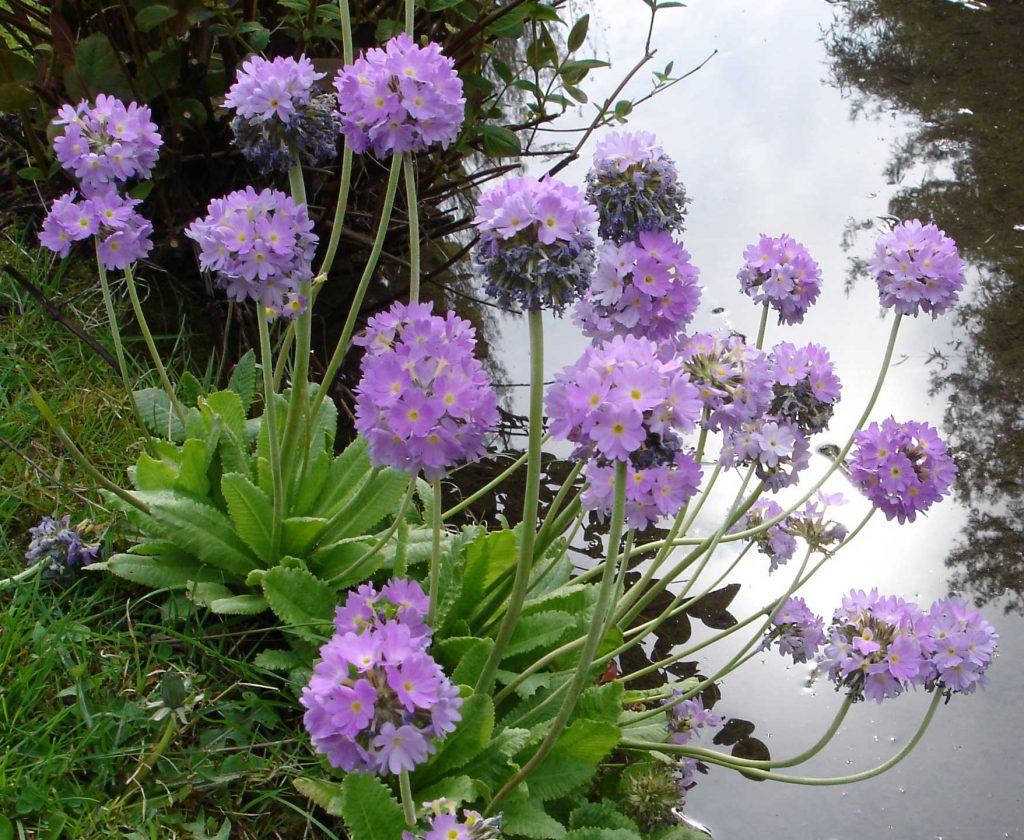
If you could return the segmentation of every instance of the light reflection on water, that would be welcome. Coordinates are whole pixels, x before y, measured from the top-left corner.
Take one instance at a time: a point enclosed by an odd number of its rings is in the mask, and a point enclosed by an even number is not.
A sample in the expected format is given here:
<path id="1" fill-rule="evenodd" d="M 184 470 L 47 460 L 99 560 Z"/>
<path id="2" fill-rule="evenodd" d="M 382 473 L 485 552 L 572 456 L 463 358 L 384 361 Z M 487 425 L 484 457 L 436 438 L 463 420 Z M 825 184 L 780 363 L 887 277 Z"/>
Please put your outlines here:
<path id="1" fill-rule="evenodd" d="M 895 112 L 850 122 L 848 101 L 821 80 L 828 74 L 821 29 L 831 21 L 831 5 L 804 0 L 718 1 L 665 12 L 656 35 L 657 68 L 674 59 L 677 71 L 698 63 L 715 47 L 720 53 L 699 73 L 635 115 L 631 127 L 654 131 L 677 163 L 692 200 L 685 242 L 706 287 L 698 328 L 726 326 L 753 336 L 759 312 L 739 293 L 735 276 L 744 246 L 761 234 L 788 233 L 806 245 L 822 267 L 827 285 L 802 327 L 770 330 L 768 340 L 815 341 L 828 345 L 844 385 L 843 400 L 828 431 L 814 441 L 842 445 L 874 384 L 890 323 L 881 319 L 873 284 L 861 283 L 844 293 L 847 259 L 840 242 L 849 221 L 885 215 L 894 189 L 882 178 L 895 142 L 913 128 L 913 119 Z M 1001 635 L 1001 657 L 993 664 L 989 691 L 952 699 L 913 754 L 888 774 L 853 786 L 809 789 L 753 782 L 715 767 L 688 796 L 688 812 L 713 828 L 718 839 L 759 838 L 979 838 L 1024 836 L 1023 760 L 1019 748 L 1024 712 L 1017 700 L 1024 688 L 1019 659 L 1024 656 L 1024 621 L 991 603 L 985 610 Z M 878 588 L 926 604 L 948 593 L 948 574 L 942 563 L 966 522 L 965 512 L 948 499 L 929 516 L 902 528 L 879 517 L 801 593 L 816 611 L 828 616 L 849 588 Z M 802 751 L 826 728 L 841 699 L 826 683 L 809 683 L 806 666 L 788 666 L 775 654 L 757 658 L 724 681 L 716 713 L 752 720 L 776 758 Z M 859 704 L 827 751 L 794 771 L 809 776 L 841 775 L 869 768 L 885 760 L 913 734 L 929 698 L 920 692 L 884 704 Z M 954 336 L 952 320 L 907 320 L 875 415 L 942 423 L 944 402 L 929 397 L 930 354 Z M 641 53 L 643 32 L 625 23 L 645 9 L 639 0 L 599 0 L 596 5 L 618 75 Z M 784 569 L 769 579 L 765 558 L 750 552 L 735 577 L 744 584 L 731 611 L 740 618 L 758 609 L 785 587 Z M 546 378 L 578 357 L 587 342 L 568 322 L 548 321 Z M 512 381 L 526 381 L 525 324 L 503 325 L 504 358 Z M 844 491 L 851 502 L 841 511 L 846 524 L 858 523 L 868 507 L 838 475 L 827 488 Z M 709 530 L 726 505 L 726 486 L 695 527 Z M 588 156 L 562 176 L 581 183 Z M 588 91 L 595 102 L 607 94 L 596 77 Z M 702 660 L 705 674 L 729 658 L 723 650 L 714 661 Z M 855 252 L 866 256 L 871 235 L 859 239 Z M 903 174 L 904 185 L 927 174 L 913 170 Z M 715 563 L 729 564 L 736 555 L 730 548 Z M 816 456 L 808 476 L 828 465 Z M 694 623 L 694 638 L 709 631 Z"/>

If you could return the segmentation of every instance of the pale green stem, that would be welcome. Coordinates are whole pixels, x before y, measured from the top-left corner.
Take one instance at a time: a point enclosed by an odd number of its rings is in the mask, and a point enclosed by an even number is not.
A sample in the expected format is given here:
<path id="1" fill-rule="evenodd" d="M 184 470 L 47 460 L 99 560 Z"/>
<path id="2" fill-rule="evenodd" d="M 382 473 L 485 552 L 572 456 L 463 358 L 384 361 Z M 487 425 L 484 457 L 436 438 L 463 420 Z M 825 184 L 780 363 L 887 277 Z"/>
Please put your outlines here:
<path id="1" fill-rule="evenodd" d="M 273 388 L 275 393 L 279 392 L 287 362 L 288 356 L 291 346 L 296 334 L 296 320 L 290 320 L 281 341 L 277 356 L 277 360 L 275 364 L 273 380 Z"/>
<path id="2" fill-rule="evenodd" d="M 405 0 L 405 32 L 411 36 L 414 34 L 414 28 L 415 0 Z"/>
<path id="3" fill-rule="evenodd" d="M 544 738 L 527 761 L 497 792 L 488 807 L 488 813 L 500 802 L 544 760 L 564 730 L 580 696 L 590 678 L 590 671 L 595 655 L 603 637 L 610 612 L 612 595 L 615 589 L 616 563 L 612 560 L 620 555 L 620 543 L 625 516 L 626 484 L 626 461 L 617 461 L 615 465 L 615 492 L 608 538 L 608 563 L 599 586 L 597 598 L 589 632 L 581 649 L 575 671 L 569 683 L 566 695 Z"/>
<path id="4" fill-rule="evenodd" d="M 886 772 L 905 758 L 918 744 L 931 722 L 944 696 L 942 692 L 935 692 L 924 718 L 917 731 L 904 747 L 887 761 L 869 770 L 858 773 L 835 777 L 815 778 L 774 773 L 773 771 L 734 765 L 732 757 L 719 755 L 712 757 L 703 753 L 713 752 L 680 745 L 649 742 L 630 739 L 621 740 L 618 746 L 623 749 L 648 750 L 698 757 L 705 761 L 740 770 L 744 773 L 761 779 L 792 784 L 812 786 L 827 786 L 844 785 L 866 780 Z"/>
<path id="5" fill-rule="evenodd" d="M 144 780 L 171 743 L 177 730 L 173 712 L 169 715 L 167 724 L 160 739 L 149 754 L 145 756 L 128 781 L 137 784 Z"/>
<path id="6" fill-rule="evenodd" d="M 13 576 L 0 580 L 0 591 L 11 588 L 24 581 L 28 580 L 37 575 L 47 566 L 42 562 L 37 562 Z"/>
<path id="7" fill-rule="evenodd" d="M 376 268 L 384 243 L 394 204 L 402 161 L 402 154 L 395 154 L 393 158 L 380 219 L 374 241 L 342 330 L 341 335 L 329 362 L 321 385 L 313 399 L 309 416 L 316 417 L 320 405 L 327 394 L 348 349 L 349 343 L 371 278 Z"/>
<path id="8" fill-rule="evenodd" d="M 184 425 L 186 421 L 186 412 L 177 397 L 156 347 L 141 305 L 130 264 L 124 267 L 124 276 L 129 295 L 136 318 L 145 343 L 171 405 L 180 422 Z"/>
<path id="9" fill-rule="evenodd" d="M 440 479 L 435 478 L 432 483 L 433 494 L 432 515 L 432 550 L 429 574 L 429 603 L 426 624 L 433 628 L 439 596 L 439 587 L 441 556 L 441 535 L 442 531 L 441 506 L 442 500 Z"/>
<path id="10" fill-rule="evenodd" d="M 399 783 L 403 808 L 406 824 L 410 827 L 415 826 L 417 821 L 415 810 L 415 806 L 413 802 L 410 782 L 407 770 L 403 769 L 399 775 Z"/>
<path id="11" fill-rule="evenodd" d="M 766 301 L 763 306 L 756 343 L 756 348 L 761 349 L 762 348 L 766 330 L 769 311 L 769 307 Z"/>
<path id="12" fill-rule="evenodd" d="M 264 389 L 264 420 L 267 424 L 268 441 L 270 454 L 272 481 L 273 513 L 271 523 L 271 536 L 270 555 L 266 560 L 271 564 L 277 561 L 280 547 L 281 526 L 284 516 L 284 477 L 282 473 L 280 442 L 277 431 L 277 413 L 276 394 L 273 388 L 273 370 L 267 312 L 261 311 L 257 313 Z"/>
<path id="13" fill-rule="evenodd" d="M 412 154 L 404 156 L 404 170 L 409 222 L 410 272 L 410 278 L 409 299 L 411 303 L 419 302 L 420 292 L 420 238 L 417 194 L 413 158 Z"/>
<path id="14" fill-rule="evenodd" d="M 544 351 L 542 314 L 539 310 L 528 312 L 530 359 L 530 390 L 527 468 L 522 519 L 520 525 L 519 551 L 512 585 L 505 613 L 495 639 L 495 643 L 476 683 L 473 693 L 487 693 L 516 625 L 527 594 L 536 538 L 541 470 L 541 451 L 544 385 L 543 380 Z"/>
<path id="15" fill-rule="evenodd" d="M 566 497 L 571 490 L 576 479 L 585 465 L 585 461 L 578 461 L 573 466 L 548 509 L 543 522 L 538 532 L 538 539 L 541 543 L 548 535 L 552 527 L 555 527 L 556 518 Z"/>
<path id="16" fill-rule="evenodd" d="M 149 507 L 139 499 L 110 480 L 97 469 L 71 439 L 42 396 L 32 386 L 28 385 L 31 397 L 38 411 L 76 462 L 97 484 L 143 512 L 149 513 Z"/>
<path id="17" fill-rule="evenodd" d="M 442 514 L 442 519 L 447 520 L 471 505 L 479 499 L 486 495 L 499 486 L 511 475 L 526 463 L 530 453 L 526 451 L 518 458 L 504 471 L 481 488 Z M 550 436 L 546 433 L 541 440 L 541 444 L 546 443 Z"/>

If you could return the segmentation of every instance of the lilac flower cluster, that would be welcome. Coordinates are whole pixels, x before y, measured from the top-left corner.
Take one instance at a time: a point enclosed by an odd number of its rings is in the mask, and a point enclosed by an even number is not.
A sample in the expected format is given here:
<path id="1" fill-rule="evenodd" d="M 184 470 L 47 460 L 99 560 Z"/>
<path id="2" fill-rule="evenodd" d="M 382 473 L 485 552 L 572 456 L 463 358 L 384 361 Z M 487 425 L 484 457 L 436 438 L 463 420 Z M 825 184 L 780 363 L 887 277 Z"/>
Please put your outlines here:
<path id="1" fill-rule="evenodd" d="M 457 817 L 455 805 L 443 798 L 424 804 L 432 813 L 427 817 L 430 823 L 428 831 L 424 834 L 415 834 L 405 830 L 402 835 L 402 840 L 497 840 L 501 835 L 502 817 L 500 813 L 494 817 L 485 818 L 476 811 L 464 809 L 461 818 Z"/>
<path id="2" fill-rule="evenodd" d="M 294 317 L 305 309 L 307 302 L 299 291 L 301 283 L 312 279 L 311 263 L 318 240 L 304 205 L 296 205 L 290 197 L 278 190 L 265 189 L 257 193 L 251 186 L 211 201 L 205 218 L 195 220 L 184 233 L 200 246 L 199 262 L 202 269 L 214 272 L 218 285 L 235 301 L 255 300 L 262 305 L 268 316 Z"/>
<path id="3" fill-rule="evenodd" d="M 152 173 L 162 141 L 147 106 L 134 103 L 125 104 L 111 95 L 99 94 L 93 105 L 83 99 L 76 107 L 66 103 L 59 110 L 54 125 L 65 126 L 63 133 L 53 140 L 54 153 L 64 169 L 74 174 L 88 196 L 96 189 L 126 181 L 133 177 L 147 178 Z"/>
<path id="4" fill-rule="evenodd" d="M 483 439 L 497 421 L 497 398 L 479 361 L 474 357 L 475 331 L 470 323 L 449 312 L 444 318 L 431 314 L 432 304 L 398 304 L 370 319 L 366 332 L 354 341 L 367 349 L 362 362 L 362 376 L 357 390 L 356 427 L 368 440 L 371 459 L 375 465 L 387 465 L 410 474 L 422 471 L 427 479 L 440 478 L 448 467 L 459 461 L 479 459 L 484 454 Z"/>
<path id="5" fill-rule="evenodd" d="M 671 462 L 639 468 L 631 462 L 627 464 L 626 485 L 626 522 L 628 527 L 641 530 L 657 522 L 660 517 L 674 515 L 696 492 L 700 485 L 703 471 L 690 453 L 677 452 Z M 605 513 L 613 508 L 615 488 L 615 467 L 592 462 L 585 467 L 584 478 L 587 484 L 581 498 L 584 508 Z"/>
<path id="6" fill-rule="evenodd" d="M 724 468 L 749 464 L 753 466 L 756 475 L 769 489 L 776 491 L 795 483 L 799 473 L 809 465 L 810 451 L 807 437 L 799 425 L 767 415 L 741 423 L 738 427 L 725 430 L 719 462 Z"/>
<path id="7" fill-rule="evenodd" d="M 599 248 L 600 260 L 589 289 L 577 305 L 574 319 L 588 337 L 602 340 L 618 335 L 632 334 L 658 341 L 675 338 L 693 317 L 700 300 L 697 269 L 689 261 L 690 255 L 665 232 L 645 231 L 640 233 L 638 242 L 627 242 L 619 245 L 609 242 Z"/>
<path id="8" fill-rule="evenodd" d="M 773 392 L 771 368 L 764 353 L 745 343 L 741 337 L 722 333 L 710 334 L 701 333 L 688 337 L 681 341 L 677 354 L 690 378 L 699 388 L 701 400 L 709 414 L 707 426 L 710 431 L 735 428 L 762 415 L 771 403 Z"/>
<path id="9" fill-rule="evenodd" d="M 486 291 L 508 310 L 517 304 L 530 312 L 550 307 L 559 312 L 583 294 L 589 285 L 594 263 L 594 242 L 586 230 L 597 218 L 596 212 L 578 189 L 548 177 L 540 179 L 524 176 L 509 179 L 485 193 L 480 199 L 474 224 L 481 232 L 473 260 L 487 282 Z"/>
<path id="10" fill-rule="evenodd" d="M 774 381 L 772 402 L 768 410 L 771 415 L 795 424 L 809 435 L 826 429 L 840 396 L 841 386 L 826 348 L 812 343 L 799 348 L 788 342 L 782 342 L 773 348 L 770 359 Z"/>
<path id="11" fill-rule="evenodd" d="M 849 532 L 845 525 L 828 517 L 830 507 L 846 504 L 842 494 L 828 494 L 818 491 L 812 499 L 807 502 L 801 510 L 787 518 L 786 524 L 791 533 L 804 539 L 811 551 L 827 552 L 845 541 Z"/>
<path id="12" fill-rule="evenodd" d="M 79 196 L 75 189 L 54 200 L 43 222 L 39 237 L 40 243 L 63 258 L 69 255 L 73 243 L 96 236 L 98 259 L 107 270 L 120 270 L 148 254 L 153 246 L 150 237 L 153 225 L 135 210 L 142 201 L 122 196 L 114 187 L 109 185 L 104 188 L 95 188 L 86 196 Z"/>
<path id="13" fill-rule="evenodd" d="M 762 235 L 756 245 L 750 245 L 744 252 L 745 263 L 737 275 L 743 291 L 757 303 L 767 305 L 779 312 L 779 323 L 794 324 L 802 322 L 804 315 L 820 294 L 821 274 L 818 265 L 810 256 L 806 248 L 788 235 L 773 237 Z"/>
<path id="14" fill-rule="evenodd" d="M 29 566 L 40 564 L 45 566 L 43 574 L 63 581 L 67 579 L 79 569 L 97 561 L 101 549 L 97 546 L 90 546 L 85 544 L 82 533 L 69 525 L 70 515 L 65 515 L 58 520 L 45 515 L 37 525 L 28 529 L 31 538 L 25 558 Z"/>
<path id="15" fill-rule="evenodd" d="M 716 729 L 722 726 L 723 719 L 705 708 L 700 696 L 679 702 L 676 698 L 680 696 L 677 692 L 674 698 L 670 699 L 667 709 L 669 734 L 668 743 L 683 745 L 690 743 L 694 738 L 699 736 L 703 729 Z M 677 778 L 681 794 L 685 794 L 687 790 L 695 785 L 694 773 L 698 765 L 697 759 L 682 757 L 677 768 Z"/>
<path id="16" fill-rule="evenodd" d="M 846 689 L 853 699 L 871 698 L 877 702 L 899 695 L 912 686 L 952 693 L 970 693 L 984 682 L 984 674 L 996 651 L 998 636 L 977 611 L 968 610 L 963 601 L 954 598 L 937 601 L 926 614 L 916 605 L 893 596 L 883 597 L 874 589 L 869 594 L 856 589 L 843 599 L 841 608 L 836 611 L 820 663 L 838 687 Z"/>
<path id="17" fill-rule="evenodd" d="M 936 429 L 926 423 L 910 421 L 901 423 L 890 417 L 880 425 L 876 422 L 854 434 L 856 447 L 850 463 L 851 479 L 876 507 L 883 511 L 888 519 L 897 518 L 899 522 L 914 521 L 918 512 L 923 512 L 948 493 L 957 473 L 957 467 Z"/>
<path id="18" fill-rule="evenodd" d="M 784 656 L 792 656 L 794 663 L 804 663 L 812 660 L 825 640 L 823 620 L 812 612 L 801 597 L 790 597 L 772 618 L 774 628 L 765 639 L 762 647 L 767 650 L 772 644 L 776 645 L 780 654 Z"/>
<path id="19" fill-rule="evenodd" d="M 369 149 L 378 157 L 410 151 L 422 151 L 437 142 L 445 148 L 457 137 L 464 118 L 465 105 L 462 82 L 455 69 L 453 60 L 443 54 L 435 42 L 421 48 L 404 32 L 389 40 L 383 49 L 371 49 L 353 63 L 342 68 L 334 80 L 342 132 L 353 152 L 362 153 Z"/>
<path id="20" fill-rule="evenodd" d="M 956 243 L 934 224 L 924 225 L 917 219 L 904 222 L 878 240 L 870 263 L 879 291 L 882 306 L 893 308 L 898 314 L 916 316 L 921 310 L 935 317 L 955 303 L 965 282 L 964 267 L 957 250 Z"/>
<path id="21" fill-rule="evenodd" d="M 320 658 L 299 700 L 307 710 L 303 720 L 316 751 L 326 755 L 331 765 L 348 771 L 365 770 L 382 775 L 411 770 L 436 750 L 435 739 L 443 738 L 455 730 L 462 701 L 458 691 L 427 651 L 433 633 L 424 621 L 429 601 L 416 581 L 393 579 L 379 591 L 368 583 L 349 593 L 346 603 L 336 611 L 334 636 L 320 649 Z"/>
<path id="22" fill-rule="evenodd" d="M 788 530 L 788 519 L 784 519 L 751 537 L 758 550 L 769 558 L 770 562 L 769 572 L 773 572 L 786 563 L 793 557 L 797 547 L 796 539 Z M 736 533 L 760 526 L 765 522 L 781 515 L 784 511 L 780 505 L 769 499 L 757 499 L 729 533 Z"/>
<path id="23" fill-rule="evenodd" d="M 297 60 L 290 57 L 277 57 L 272 61 L 255 55 L 245 61 L 223 103 L 235 112 L 231 125 L 237 143 L 246 158 L 262 169 L 284 170 L 302 161 L 314 166 L 329 160 L 336 154 L 340 123 L 334 111 L 334 96 L 327 94 L 316 95 L 315 83 L 326 75 L 315 71 L 312 62 L 304 55 Z"/>
<path id="24" fill-rule="evenodd" d="M 43 223 L 39 236 L 40 243 L 63 258 L 69 255 L 73 242 L 96 237 L 98 258 L 106 270 L 122 269 L 151 252 L 152 225 L 134 209 L 141 201 L 120 195 L 119 185 L 135 176 L 146 178 L 152 173 L 162 141 L 148 107 L 132 103 L 128 105 L 111 96 L 100 94 L 92 105 L 83 99 L 76 107 L 66 103 L 59 110 L 54 124 L 65 130 L 52 141 L 58 162 L 79 180 L 81 196 L 75 189 L 55 199 Z"/>
<path id="25" fill-rule="evenodd" d="M 682 232 L 687 200 L 683 185 L 679 183 L 674 162 L 666 155 L 653 134 L 645 132 L 611 132 L 598 142 L 594 157 L 594 164 L 587 176 L 587 200 L 597 208 L 599 216 L 599 236 L 616 243 L 637 240 L 642 231 Z"/>

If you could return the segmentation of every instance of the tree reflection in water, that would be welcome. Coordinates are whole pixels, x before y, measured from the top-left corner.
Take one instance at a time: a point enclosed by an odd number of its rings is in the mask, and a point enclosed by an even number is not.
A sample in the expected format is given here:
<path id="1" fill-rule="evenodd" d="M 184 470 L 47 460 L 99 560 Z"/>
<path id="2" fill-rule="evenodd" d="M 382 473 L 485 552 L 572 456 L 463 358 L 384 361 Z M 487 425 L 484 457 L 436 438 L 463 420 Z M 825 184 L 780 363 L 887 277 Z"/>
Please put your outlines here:
<path id="1" fill-rule="evenodd" d="M 957 492 L 968 516 L 964 532 L 945 562 L 952 571 L 951 588 L 971 591 L 980 604 L 1006 595 L 1005 611 L 1024 613 L 1024 238 L 1024 78 L 1024 1 L 973 2 L 945 0 L 847 0 L 834 3 L 836 19 L 824 38 L 831 58 L 831 81 L 852 98 L 854 114 L 897 110 L 920 118 L 917 127 L 895 149 L 886 173 L 891 184 L 900 184 L 906 172 L 923 164 L 925 175 L 915 186 L 901 186 L 889 203 L 892 216 L 935 221 L 958 241 L 962 257 L 976 269 L 981 280 L 958 312 L 958 339 L 948 354 L 936 355 L 931 390 L 948 398 L 944 429 L 955 449 L 961 472 Z M 848 238 L 873 222 L 851 224 Z M 854 273 L 864 274 L 865 265 L 855 262 Z"/>

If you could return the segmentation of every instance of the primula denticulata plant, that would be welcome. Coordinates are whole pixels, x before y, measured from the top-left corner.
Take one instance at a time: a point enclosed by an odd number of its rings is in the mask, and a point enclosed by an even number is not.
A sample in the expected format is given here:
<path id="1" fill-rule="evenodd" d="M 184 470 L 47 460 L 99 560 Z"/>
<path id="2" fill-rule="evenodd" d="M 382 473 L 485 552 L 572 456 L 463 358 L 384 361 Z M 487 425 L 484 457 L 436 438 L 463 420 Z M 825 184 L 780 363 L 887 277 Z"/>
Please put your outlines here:
<path id="1" fill-rule="evenodd" d="M 609 132 L 600 137 L 585 186 L 526 176 L 511 178 L 479 198 L 474 266 L 495 303 L 523 310 L 529 325 L 531 378 L 528 450 L 496 480 L 446 509 L 441 484 L 450 469 L 483 456 L 498 419 L 497 400 L 479 360 L 470 323 L 420 302 L 415 155 L 457 138 L 463 114 L 463 83 L 439 47 L 400 35 L 357 59 L 349 52 L 328 96 L 307 59 L 251 57 L 227 97 L 236 141 L 263 171 L 287 170 L 290 193 L 253 187 L 216 199 L 187 230 L 202 267 L 230 299 L 256 308 L 261 350 L 238 362 L 227 389 L 184 400 L 157 354 L 139 302 L 132 266 L 148 253 L 151 228 L 125 187 L 152 172 L 162 142 L 147 108 L 105 96 L 60 109 L 53 150 L 79 187 L 54 202 L 40 233 L 41 244 L 65 257 L 76 242 L 92 241 L 118 359 L 126 369 L 106 272 L 120 271 L 163 388 L 132 393 L 134 416 L 151 433 L 125 488 L 95 471 L 33 388 L 37 407 L 125 517 L 132 547 L 89 566 L 156 589 L 178 591 L 214 614 L 242 614 L 283 627 L 290 644 L 260 652 L 257 663 L 288 674 L 321 769 L 293 780 L 299 790 L 343 822 L 351 838 L 685 838 L 699 835 L 682 811 L 697 770 L 714 764 L 759 779 L 806 784 L 788 770 L 824 750 L 854 701 L 887 701 L 914 687 L 934 694 L 920 729 L 882 766 L 814 784 L 844 784 L 876 775 L 900 761 L 920 739 L 943 700 L 983 685 L 998 639 L 988 622 L 955 597 L 924 607 L 876 592 L 851 591 L 826 623 L 796 593 L 871 517 L 849 529 L 834 518 L 839 499 L 820 490 L 840 465 L 885 518 L 909 522 L 948 494 L 957 469 L 935 429 L 907 418 L 868 423 L 904 318 L 948 310 L 965 281 L 955 243 L 933 224 L 905 221 L 880 238 L 871 263 L 883 305 L 895 311 L 874 394 L 831 467 L 807 480 L 811 438 L 828 427 L 842 388 L 826 347 L 765 342 L 769 318 L 799 324 L 819 295 L 822 274 L 805 247 L 788 236 L 763 236 L 744 253 L 738 282 L 763 312 L 757 339 L 690 328 L 700 297 L 697 269 L 679 242 L 689 202 L 672 161 L 648 132 Z M 769 648 L 799 663 L 813 663 L 846 697 L 828 730 L 801 754 L 780 759 L 737 757 L 697 744 L 723 721 L 712 709 L 716 681 Z M 340 132 L 349 154 L 371 154 L 391 169 L 375 244 L 321 385 L 309 382 L 310 316 L 336 253 L 349 183 L 344 181 L 330 241 L 320 243 L 307 212 L 302 165 L 330 166 Z M 780 584 L 758 612 L 632 674 L 611 666 L 670 619 L 698 606 L 727 575 L 717 549 L 734 541 L 765 555 Z M 357 316 L 403 179 L 411 245 L 410 295 L 357 330 Z M 521 524 L 515 528 L 451 527 L 447 522 L 519 469 L 527 471 Z M 567 311 L 594 343 L 544 391 L 542 313 Z M 337 409 L 327 391 L 351 343 L 362 349 L 362 379 L 355 393 L 355 442 L 336 455 Z M 544 425 L 550 438 L 571 444 L 574 469 L 537 527 Z M 29 561 L 48 568 L 82 559 L 65 520 L 34 533 Z M 566 554 L 572 538 L 592 515 L 607 523 L 606 556 L 580 575 Z M 692 525 L 717 481 L 734 470 L 740 487 L 723 521 L 708 535 L 694 535 Z M 712 643 L 735 649 L 727 664 L 706 678 L 679 679 L 663 669 Z M 652 671 L 667 674 L 661 688 L 634 690 L 630 683 Z M 786 506 L 770 497 L 786 487 L 800 487 L 800 500 Z M 664 539 L 646 543 L 639 535 L 651 524 L 668 525 Z M 627 588 L 625 572 L 642 562 L 644 572 Z"/>

